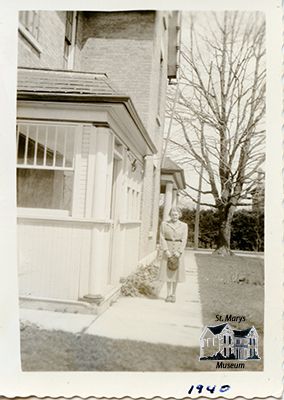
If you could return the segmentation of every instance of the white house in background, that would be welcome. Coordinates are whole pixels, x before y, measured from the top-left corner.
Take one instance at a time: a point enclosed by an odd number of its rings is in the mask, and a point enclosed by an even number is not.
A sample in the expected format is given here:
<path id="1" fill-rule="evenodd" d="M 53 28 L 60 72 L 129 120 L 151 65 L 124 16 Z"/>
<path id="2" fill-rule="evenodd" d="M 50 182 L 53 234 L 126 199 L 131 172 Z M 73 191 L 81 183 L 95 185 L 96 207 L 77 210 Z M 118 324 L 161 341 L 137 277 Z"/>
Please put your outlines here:
<path id="1" fill-rule="evenodd" d="M 96 12 L 78 11 L 20 11 L 18 58 L 17 159 L 18 252 L 19 288 L 22 303 L 26 306 L 44 306 L 58 308 L 77 309 L 83 312 L 101 312 L 118 293 L 120 279 L 135 270 L 139 263 L 151 262 L 156 257 L 156 238 L 160 189 L 160 166 L 167 78 L 175 78 L 177 72 L 180 16 L 178 12 L 147 11 Z M 181 181 L 174 171 L 171 191 L 180 187 Z"/>
<path id="2" fill-rule="evenodd" d="M 178 166 L 175 162 L 168 157 L 165 157 L 163 165 L 161 169 L 161 193 L 164 194 L 164 200 L 163 219 L 164 221 L 169 219 L 169 212 L 172 207 L 178 205 L 178 198 L 179 190 L 185 189 L 186 185 L 185 179 L 184 170 Z"/>

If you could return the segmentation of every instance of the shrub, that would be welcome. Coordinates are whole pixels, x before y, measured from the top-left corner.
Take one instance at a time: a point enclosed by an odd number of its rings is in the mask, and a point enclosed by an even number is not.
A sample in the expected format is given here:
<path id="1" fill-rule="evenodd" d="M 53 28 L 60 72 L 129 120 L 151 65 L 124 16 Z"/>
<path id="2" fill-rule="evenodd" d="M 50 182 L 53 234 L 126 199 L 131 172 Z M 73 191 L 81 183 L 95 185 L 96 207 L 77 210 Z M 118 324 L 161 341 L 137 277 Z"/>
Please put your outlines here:
<path id="1" fill-rule="evenodd" d="M 140 297 L 144 296 L 145 297 L 155 298 L 158 297 L 161 287 L 162 283 L 157 280 L 159 271 L 159 265 L 153 263 L 149 265 L 143 265 L 139 267 L 136 271 L 128 276 L 123 283 L 121 288 L 121 292 L 123 296 Z"/>

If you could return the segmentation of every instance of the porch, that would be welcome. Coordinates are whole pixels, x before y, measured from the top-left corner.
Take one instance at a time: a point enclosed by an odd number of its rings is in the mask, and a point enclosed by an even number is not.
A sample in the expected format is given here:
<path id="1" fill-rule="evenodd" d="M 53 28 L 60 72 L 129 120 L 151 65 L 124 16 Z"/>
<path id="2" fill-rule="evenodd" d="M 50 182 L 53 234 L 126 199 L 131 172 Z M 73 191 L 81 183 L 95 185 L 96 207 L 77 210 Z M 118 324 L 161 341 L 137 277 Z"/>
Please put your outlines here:
<path id="1" fill-rule="evenodd" d="M 156 148 L 140 120 L 129 98 L 117 94 L 105 75 L 56 71 L 20 69 L 18 88 L 17 163 L 18 239 L 18 262 L 20 295 L 25 304 L 34 307 L 43 306 L 53 309 L 71 308 L 86 312 L 98 312 L 118 295 L 120 277 L 127 275 L 138 266 L 139 258 L 139 244 L 141 220 L 140 211 L 142 197 L 144 156 L 156 153 Z"/>

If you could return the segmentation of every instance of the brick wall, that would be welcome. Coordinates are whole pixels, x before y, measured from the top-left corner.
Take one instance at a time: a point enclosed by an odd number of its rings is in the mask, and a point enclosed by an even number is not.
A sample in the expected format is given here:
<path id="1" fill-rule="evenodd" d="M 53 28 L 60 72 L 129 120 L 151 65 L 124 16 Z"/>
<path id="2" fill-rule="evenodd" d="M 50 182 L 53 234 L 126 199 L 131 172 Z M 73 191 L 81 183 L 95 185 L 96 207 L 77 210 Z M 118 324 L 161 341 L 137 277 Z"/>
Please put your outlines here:
<path id="1" fill-rule="evenodd" d="M 149 132 L 154 140 L 159 152 L 156 156 L 147 159 L 145 170 L 143 186 L 142 213 L 142 221 L 140 245 L 141 259 L 151 252 L 156 248 L 160 191 L 160 168 L 164 123 L 164 116 L 166 96 L 167 78 L 167 31 L 164 26 L 163 17 L 166 16 L 163 12 L 157 12 L 156 16 L 153 46 L 152 66 L 150 82 L 150 90 L 148 102 L 149 106 L 147 126 Z M 153 176 L 154 163 L 156 167 L 156 174 Z M 152 236 L 149 236 L 149 232 L 152 232 Z M 161 55 L 163 59 L 161 63 Z"/>
<path id="2" fill-rule="evenodd" d="M 155 12 L 119 12 L 91 13 L 85 12 L 80 19 L 80 27 L 78 27 L 78 46 L 79 54 L 77 53 L 75 57 L 80 59 L 75 62 L 82 70 L 86 71 L 105 72 L 119 91 L 130 96 L 146 128 L 148 127 L 148 122 L 150 106 L 151 82 L 153 63 L 153 48 Z"/>
<path id="3" fill-rule="evenodd" d="M 62 69 L 63 65 L 64 35 L 65 36 L 65 11 L 40 11 L 39 16 L 39 33 L 38 42 L 42 49 L 41 54 L 19 31 L 18 52 L 18 65 L 24 67 L 47 68 Z"/>

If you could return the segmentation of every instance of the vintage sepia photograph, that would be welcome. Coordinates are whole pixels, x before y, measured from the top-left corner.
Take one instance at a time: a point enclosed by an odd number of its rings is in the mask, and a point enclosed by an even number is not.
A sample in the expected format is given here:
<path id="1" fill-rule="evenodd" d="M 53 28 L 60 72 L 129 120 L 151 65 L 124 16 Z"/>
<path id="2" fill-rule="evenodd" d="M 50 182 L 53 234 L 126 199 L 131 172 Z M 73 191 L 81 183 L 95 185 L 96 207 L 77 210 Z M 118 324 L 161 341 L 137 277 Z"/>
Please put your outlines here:
<path id="1" fill-rule="evenodd" d="M 265 127 L 265 15 L 261 12 L 238 11 L 200 12 L 165 11 L 29 11 L 19 11 L 17 107 L 17 163 L 18 263 L 21 329 L 21 354 L 23 370 L 64 371 L 194 371 L 224 368 L 259 370 L 263 369 L 264 259 Z"/>
<path id="2" fill-rule="evenodd" d="M 32 1 L 20 3 L 0 18 L 5 66 L 2 95 L 6 98 L 6 111 L 1 158 L 8 168 L 0 173 L 0 242 L 4 260 L 0 301 L 7 305 L 0 320 L 0 358 L 9 359 L 6 370 L 0 373 L 7 388 L 16 380 L 16 388 L 3 390 L 3 394 L 20 396 L 145 398 L 224 397 L 262 397 L 278 393 L 282 384 L 281 360 L 282 256 L 283 185 L 281 179 L 281 120 L 279 0 L 274 0 L 271 10 L 265 0 L 247 6 L 243 0 L 212 5 L 209 0 L 148 5 L 126 4 L 114 6 L 72 1 L 68 4 L 48 5 L 42 0 L 37 5 Z"/>

